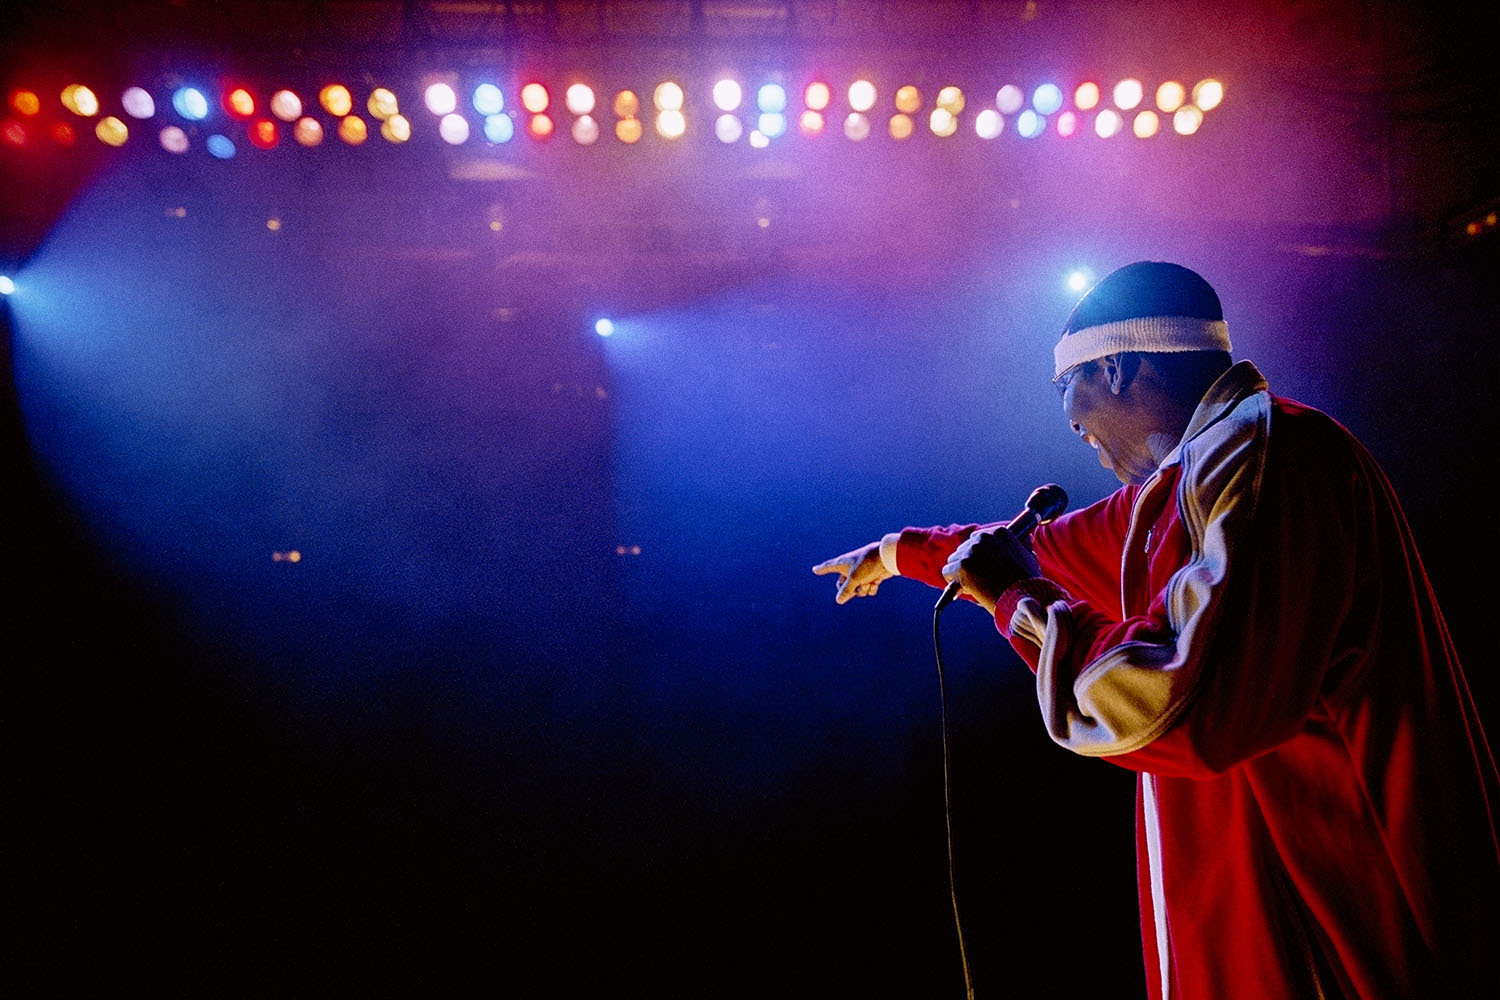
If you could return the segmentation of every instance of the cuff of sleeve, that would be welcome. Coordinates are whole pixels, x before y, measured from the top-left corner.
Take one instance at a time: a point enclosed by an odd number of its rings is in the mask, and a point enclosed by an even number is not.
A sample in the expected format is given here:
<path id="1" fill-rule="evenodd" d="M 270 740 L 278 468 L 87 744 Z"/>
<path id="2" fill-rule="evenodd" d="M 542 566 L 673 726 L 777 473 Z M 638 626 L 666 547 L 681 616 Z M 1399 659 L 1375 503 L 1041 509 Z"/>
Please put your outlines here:
<path id="1" fill-rule="evenodd" d="M 1007 638 L 1011 638 L 1011 622 L 1020 601 L 1026 598 L 1037 599 L 1044 607 L 1056 601 L 1071 601 L 1071 595 L 1059 585 L 1045 578 L 1035 577 L 1020 580 L 1008 587 L 1001 595 L 995 606 L 995 622 L 998 631 Z"/>
<path id="2" fill-rule="evenodd" d="M 901 534 L 900 532 L 891 532 L 882 537 L 879 550 L 882 563 L 887 572 L 898 577 L 900 573 L 897 564 L 897 550 Z"/>

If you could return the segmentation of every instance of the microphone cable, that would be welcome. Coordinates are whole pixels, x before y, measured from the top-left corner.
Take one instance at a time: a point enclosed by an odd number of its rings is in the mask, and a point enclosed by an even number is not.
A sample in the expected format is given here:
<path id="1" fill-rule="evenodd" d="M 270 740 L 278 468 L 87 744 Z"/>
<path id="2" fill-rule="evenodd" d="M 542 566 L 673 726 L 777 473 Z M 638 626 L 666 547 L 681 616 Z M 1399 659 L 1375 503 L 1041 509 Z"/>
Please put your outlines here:
<path id="1" fill-rule="evenodd" d="M 948 875 L 951 902 L 962 970 L 964 979 L 966 1000 L 974 1000 L 975 996 L 970 968 L 967 956 L 956 891 L 950 760 L 950 744 L 945 677 L 940 642 L 939 617 L 944 606 L 940 605 L 933 611 L 933 637 L 940 701 L 940 719 L 945 825 L 947 849 Z"/>

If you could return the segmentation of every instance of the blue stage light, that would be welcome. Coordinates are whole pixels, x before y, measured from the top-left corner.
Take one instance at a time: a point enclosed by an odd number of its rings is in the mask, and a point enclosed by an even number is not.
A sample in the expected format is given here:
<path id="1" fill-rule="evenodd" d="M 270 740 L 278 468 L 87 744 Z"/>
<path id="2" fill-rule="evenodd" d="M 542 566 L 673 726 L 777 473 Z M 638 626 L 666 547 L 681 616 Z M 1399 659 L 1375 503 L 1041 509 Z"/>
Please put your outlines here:
<path id="1" fill-rule="evenodd" d="M 209 107 L 205 95 L 194 87 L 183 87 L 175 91 L 172 98 L 173 107 L 182 118 L 192 121 L 200 121 L 207 117 Z"/>
<path id="2" fill-rule="evenodd" d="M 8 296 L 14 293 L 15 289 L 14 281 L 8 276 L 0 275 L 0 295 L 4 295 Z"/>
<path id="3" fill-rule="evenodd" d="M 596 333 L 602 337 L 610 337 L 615 331 L 615 325 L 609 318 L 600 318 L 595 322 L 594 327 Z"/>
<path id="4" fill-rule="evenodd" d="M 215 134 L 209 136 L 205 141 L 205 146 L 209 153 L 216 158 L 225 160 L 233 158 L 236 153 L 236 147 L 232 140 L 221 134 Z"/>

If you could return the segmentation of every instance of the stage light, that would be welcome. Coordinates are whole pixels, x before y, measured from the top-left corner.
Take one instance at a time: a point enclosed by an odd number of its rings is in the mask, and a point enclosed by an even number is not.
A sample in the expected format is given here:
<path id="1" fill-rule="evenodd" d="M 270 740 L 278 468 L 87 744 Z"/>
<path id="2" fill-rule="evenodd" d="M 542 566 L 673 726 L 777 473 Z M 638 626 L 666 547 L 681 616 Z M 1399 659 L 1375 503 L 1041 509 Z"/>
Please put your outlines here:
<path id="1" fill-rule="evenodd" d="M 382 137 L 395 145 L 409 141 L 411 134 L 411 126 L 409 121 L 405 116 L 398 114 L 392 114 L 382 122 L 380 129 Z"/>
<path id="2" fill-rule="evenodd" d="M 743 98 L 741 85 L 734 79 L 725 78 L 717 81 L 712 88 L 712 96 L 714 104 L 721 112 L 732 112 L 738 109 Z"/>
<path id="3" fill-rule="evenodd" d="M 1031 109 L 1027 109 L 1018 114 L 1016 123 L 1018 134 L 1027 139 L 1038 137 L 1044 130 L 1046 125 L 1046 119 Z"/>
<path id="4" fill-rule="evenodd" d="M 78 84 L 70 84 L 62 91 L 61 102 L 67 109 L 82 117 L 91 117 L 99 112 L 99 103 L 96 95 L 88 87 Z"/>
<path id="5" fill-rule="evenodd" d="M 380 87 L 373 89 L 367 101 L 367 109 L 373 118 L 384 121 L 399 113 L 399 103 L 395 94 L 387 88 Z"/>
<path id="6" fill-rule="evenodd" d="M 1098 84 L 1090 81 L 1081 84 L 1075 89 L 1074 102 L 1076 107 L 1082 111 L 1089 111 L 1098 105 L 1101 96 Z"/>
<path id="7" fill-rule="evenodd" d="M 533 114 L 528 121 L 527 128 L 530 135 L 534 138 L 540 140 L 547 139 L 553 134 L 555 126 L 551 117 L 545 114 Z"/>
<path id="8" fill-rule="evenodd" d="M 1081 293 L 1089 288 L 1093 282 L 1093 272 L 1085 267 L 1069 272 L 1065 279 L 1065 288 L 1072 293 Z"/>
<path id="9" fill-rule="evenodd" d="M 539 114 L 547 110 L 550 103 L 550 95 L 545 86 L 536 82 L 531 82 L 523 86 L 520 92 L 520 99 L 524 109 L 533 114 Z"/>
<path id="10" fill-rule="evenodd" d="M 470 127 L 468 121 L 462 116 L 451 112 L 442 116 L 439 123 L 439 136 L 447 143 L 451 145 L 463 145 L 470 137 Z"/>
<path id="11" fill-rule="evenodd" d="M 273 148 L 278 144 L 279 136 L 275 123 L 268 119 L 258 119 L 248 127 L 248 139 L 251 144 L 259 149 L 266 150 Z"/>
<path id="12" fill-rule="evenodd" d="M 1063 100 L 1061 89 L 1056 85 L 1049 82 L 1038 87 L 1033 93 L 1032 104 L 1037 113 L 1043 116 L 1049 116 L 1055 113 L 1061 108 Z"/>
<path id="13" fill-rule="evenodd" d="M 504 100 L 502 91 L 495 84 L 485 83 L 476 87 L 473 93 L 472 102 L 474 109 L 483 116 L 490 116 L 500 114 L 504 108 Z"/>
<path id="14" fill-rule="evenodd" d="M 921 108 L 921 99 L 919 90 L 913 85 L 904 85 L 896 91 L 894 102 L 898 111 L 908 116 L 916 113 Z"/>
<path id="15" fill-rule="evenodd" d="M 1144 139 L 1150 138 L 1157 134 L 1160 124 L 1160 119 L 1154 111 L 1145 110 L 1136 115 L 1132 126 L 1135 137 Z"/>
<path id="16" fill-rule="evenodd" d="M 54 141 L 58 146 L 70 147 L 74 145 L 76 135 L 72 126 L 65 122 L 56 122 L 52 127 L 51 134 Z"/>
<path id="17" fill-rule="evenodd" d="M 758 130 L 751 130 L 748 141 L 751 147 L 757 149 L 763 149 L 768 147 L 770 140 L 766 135 Z"/>
<path id="18" fill-rule="evenodd" d="M 186 134 L 180 127 L 173 125 L 163 128 L 159 134 L 159 141 L 163 149 L 171 153 L 180 154 L 187 152 L 190 147 L 190 142 Z"/>
<path id="19" fill-rule="evenodd" d="M 600 318 L 595 322 L 594 327 L 596 334 L 602 337 L 610 337 L 615 331 L 615 325 L 609 318 Z"/>
<path id="20" fill-rule="evenodd" d="M 9 296 L 15 292 L 16 288 L 14 281 L 8 275 L 0 275 L 0 295 Z"/>
<path id="21" fill-rule="evenodd" d="M 985 140 L 993 139 L 1000 135 L 1003 129 L 1004 120 L 996 108 L 987 108 L 980 111 L 975 120 L 975 129 L 978 136 Z"/>
<path id="22" fill-rule="evenodd" d="M 311 148 L 320 145 L 324 138 L 324 133 L 321 123 L 310 117 L 302 117 L 296 123 L 293 129 L 293 137 L 302 146 Z"/>
<path id="23" fill-rule="evenodd" d="M 1155 97 L 1157 108 L 1164 113 L 1171 114 L 1183 106 L 1186 98 L 1185 88 L 1179 82 L 1169 81 L 1160 85 L 1157 89 Z"/>
<path id="24" fill-rule="evenodd" d="M 208 113 L 208 103 L 206 97 L 198 89 L 191 87 L 182 87 L 175 91 L 172 98 L 173 107 L 182 118 L 191 121 L 200 121 L 206 118 Z"/>
<path id="25" fill-rule="evenodd" d="M 821 134 L 825 126 L 824 116 L 818 111 L 809 109 L 804 111 L 799 118 L 799 127 L 803 134 L 809 136 L 815 136 Z"/>
<path id="26" fill-rule="evenodd" d="M 125 90 L 122 95 L 121 104 L 124 111 L 132 117 L 139 120 L 150 119 L 155 113 L 155 103 L 150 94 L 142 88 L 133 86 Z"/>
<path id="27" fill-rule="evenodd" d="M 846 118 L 844 129 L 846 137 L 853 141 L 857 142 L 865 140 L 870 135 L 870 123 L 868 117 L 861 113 L 853 112 Z"/>
<path id="28" fill-rule="evenodd" d="M 831 89 L 827 83 L 820 81 L 814 81 L 807 85 L 804 95 L 804 104 L 808 110 L 820 112 L 826 110 L 831 100 Z"/>
<path id="29" fill-rule="evenodd" d="M 684 94 L 682 88 L 676 83 L 672 81 L 665 81 L 655 89 L 653 96 L 655 107 L 662 112 L 681 112 L 684 105 Z"/>
<path id="30" fill-rule="evenodd" d="M 299 96 L 291 90 L 281 89 L 273 94 L 269 104 L 272 114 L 282 121 L 290 124 L 295 122 L 302 114 L 302 102 Z"/>
<path id="31" fill-rule="evenodd" d="M 25 127 L 20 123 L 12 120 L 4 122 L 0 127 L 0 138 L 11 146 L 20 147 L 26 144 L 28 137 Z"/>
<path id="32" fill-rule="evenodd" d="M 957 117 L 949 110 L 940 107 L 934 109 L 930 115 L 929 126 L 932 132 L 937 136 L 945 138 L 950 137 L 956 133 L 958 126 Z"/>
<path id="33" fill-rule="evenodd" d="M 1201 127 L 1203 120 L 1203 112 L 1194 105 L 1188 104 L 1178 109 L 1173 115 L 1173 128 L 1176 133 L 1186 136 L 1194 134 Z"/>
<path id="34" fill-rule="evenodd" d="M 997 93 L 996 102 L 997 109 L 1003 114 L 1014 114 L 1020 110 L 1024 103 L 1024 95 L 1021 89 L 1013 84 L 1008 84 L 1001 87 Z"/>
<path id="35" fill-rule="evenodd" d="M 1077 131 L 1077 115 L 1070 110 L 1059 115 L 1056 121 L 1056 129 L 1059 136 L 1065 138 L 1071 138 Z"/>
<path id="36" fill-rule="evenodd" d="M 757 93 L 757 104 L 761 114 L 784 115 L 787 107 L 787 97 L 785 89 L 780 84 L 768 83 L 761 86 Z"/>
<path id="37" fill-rule="evenodd" d="M 208 137 L 205 141 L 205 147 L 210 154 L 218 159 L 225 160 L 232 159 L 236 154 L 237 150 L 234 143 L 225 135 L 216 133 Z"/>
<path id="38" fill-rule="evenodd" d="M 1224 88 L 1222 82 L 1209 78 L 1196 83 L 1192 91 L 1193 102 L 1201 111 L 1206 112 L 1215 108 L 1222 102 L 1224 95 Z"/>
<path id="39" fill-rule="evenodd" d="M 681 111 L 665 110 L 658 115 L 656 128 L 659 134 L 668 139 L 680 138 L 686 131 L 685 117 Z"/>
<path id="40" fill-rule="evenodd" d="M 785 134 L 787 126 L 786 117 L 783 113 L 768 113 L 760 114 L 758 121 L 758 126 L 757 130 L 769 140 L 777 138 Z"/>
<path id="41" fill-rule="evenodd" d="M 862 114 L 871 110 L 876 102 L 877 94 L 875 86 L 868 80 L 860 79 L 851 84 L 848 93 L 849 103 L 852 110 Z"/>
<path id="42" fill-rule="evenodd" d="M 10 96 L 10 105 L 18 113 L 24 116 L 34 116 L 40 112 L 40 99 L 37 94 L 31 91 L 18 89 L 12 92 Z"/>
<path id="43" fill-rule="evenodd" d="M 1122 111 L 1135 109 L 1141 102 L 1144 96 L 1143 87 L 1140 81 L 1133 78 L 1128 78 L 1118 82 L 1113 89 L 1112 95 L 1115 106 Z"/>
<path id="44" fill-rule="evenodd" d="M 1095 119 L 1095 132 L 1102 138 L 1110 138 L 1119 133 L 1123 127 L 1123 120 L 1121 115 L 1113 109 L 1103 109 Z"/>
<path id="45" fill-rule="evenodd" d="M 331 115 L 341 118 L 350 114 L 353 108 L 352 96 L 347 88 L 340 84 L 331 84 L 323 87 L 319 94 L 319 104 Z"/>
<path id="46" fill-rule="evenodd" d="M 888 127 L 889 135 L 897 141 L 908 139 L 914 131 L 914 123 L 912 118 L 904 113 L 897 113 L 891 117 Z"/>
<path id="47" fill-rule="evenodd" d="M 423 97 L 425 105 L 433 115 L 440 118 L 455 112 L 457 105 L 456 93 L 450 85 L 444 82 L 435 82 L 425 88 Z"/>
<path id="48" fill-rule="evenodd" d="M 743 133 L 743 126 L 741 122 L 735 115 L 726 113 L 718 116 L 715 123 L 715 135 L 722 142 L 726 144 L 732 144 L 738 141 Z"/>
<path id="49" fill-rule="evenodd" d="M 488 141 L 494 144 L 501 144 L 508 143 L 514 136 L 514 121 L 509 115 L 503 114 L 486 115 L 484 129 L 485 135 Z"/>
<path id="50" fill-rule="evenodd" d="M 613 103 L 613 112 L 618 119 L 627 119 L 636 117 L 639 113 L 640 108 L 638 96 L 631 90 L 623 90 L 616 94 Z"/>
<path id="51" fill-rule="evenodd" d="M 576 119 L 572 128 L 572 136 L 577 144 L 586 146 L 595 144 L 599 137 L 599 129 L 598 124 L 592 116 L 585 114 Z"/>
<path id="52" fill-rule="evenodd" d="M 337 131 L 339 138 L 348 145 L 355 146 L 363 144 L 368 139 L 368 128 L 363 119 L 352 115 L 344 117 L 340 120 Z"/>
<path id="53" fill-rule="evenodd" d="M 622 143 L 632 144 L 642 139 L 644 128 L 639 118 L 628 118 L 618 121 L 615 128 L 616 136 Z"/>
<path id="54" fill-rule="evenodd" d="M 247 118 L 255 113 L 255 104 L 253 96 L 245 89 L 241 87 L 237 87 L 225 92 L 222 103 L 225 112 L 236 118 Z"/>
<path id="55" fill-rule="evenodd" d="M 965 98 L 961 88 L 954 86 L 945 86 L 939 91 L 935 102 L 935 106 L 955 117 L 962 112 L 965 106 Z"/>
<path id="56" fill-rule="evenodd" d="M 574 115 L 583 116 L 591 114 L 596 107 L 596 97 L 592 88 L 585 84 L 576 83 L 568 87 L 565 93 L 565 106 Z"/>

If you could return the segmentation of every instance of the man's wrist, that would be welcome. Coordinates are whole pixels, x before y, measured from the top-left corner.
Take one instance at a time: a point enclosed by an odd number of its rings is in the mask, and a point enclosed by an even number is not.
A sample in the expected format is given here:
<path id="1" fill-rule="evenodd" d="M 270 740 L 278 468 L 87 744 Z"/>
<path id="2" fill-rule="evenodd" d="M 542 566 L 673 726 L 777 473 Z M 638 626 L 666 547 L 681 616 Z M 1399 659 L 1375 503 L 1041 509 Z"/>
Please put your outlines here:
<path id="1" fill-rule="evenodd" d="M 901 535 L 900 531 L 885 534 L 880 543 L 879 552 L 882 563 L 887 572 L 894 577 L 900 575 L 897 563 L 897 551 Z"/>

